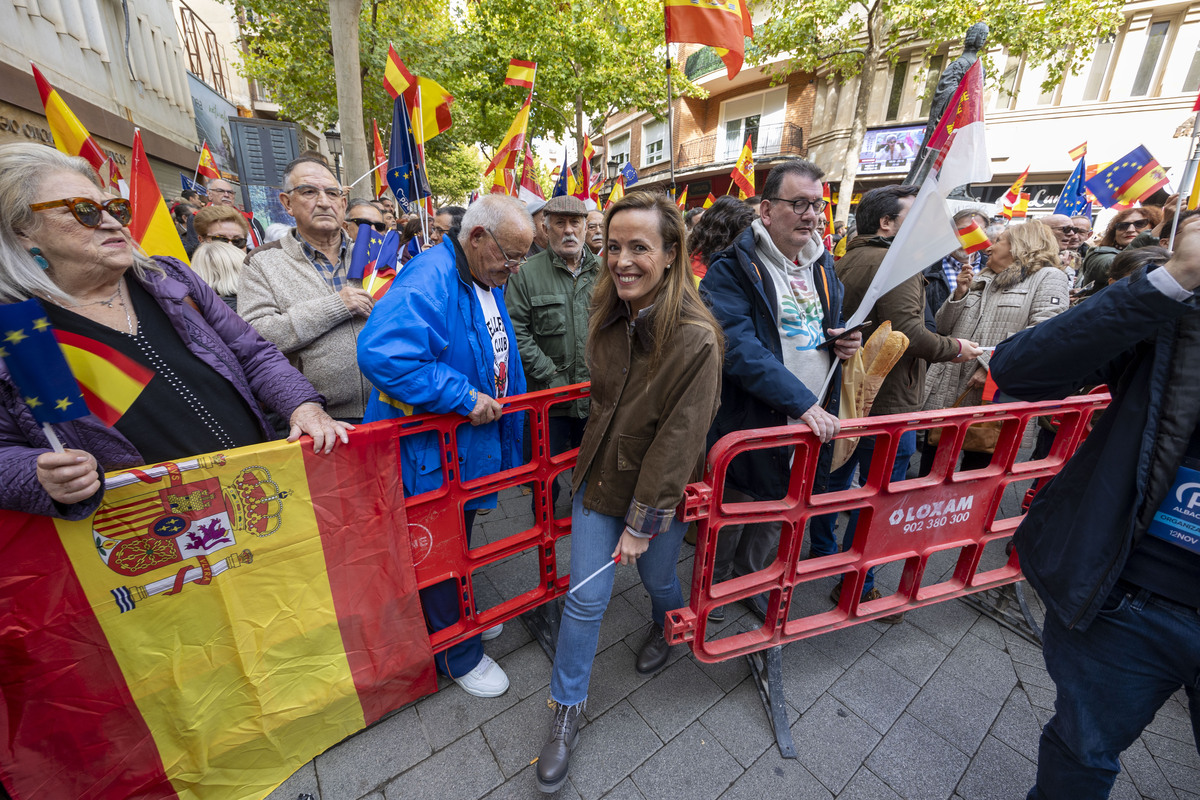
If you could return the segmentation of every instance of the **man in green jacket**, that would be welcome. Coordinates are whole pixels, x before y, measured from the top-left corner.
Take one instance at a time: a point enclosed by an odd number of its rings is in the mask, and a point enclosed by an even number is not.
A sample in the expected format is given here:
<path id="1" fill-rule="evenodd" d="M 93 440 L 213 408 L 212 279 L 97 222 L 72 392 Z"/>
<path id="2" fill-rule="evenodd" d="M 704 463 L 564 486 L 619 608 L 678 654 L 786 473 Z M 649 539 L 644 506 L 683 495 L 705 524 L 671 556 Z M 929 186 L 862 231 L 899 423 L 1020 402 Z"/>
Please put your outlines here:
<path id="1" fill-rule="evenodd" d="M 593 288 L 600 270 L 600 261 L 584 244 L 588 211 L 583 201 L 571 196 L 557 196 L 548 201 L 544 208 L 548 247 L 529 259 L 509 282 L 505 300 L 513 325 L 529 392 L 587 382 L 590 378 L 586 358 L 588 316 Z M 552 406 L 548 421 L 550 454 L 556 454 L 580 446 L 590 403 L 586 399 Z M 555 480 L 552 496 L 557 503 L 559 488 Z"/>

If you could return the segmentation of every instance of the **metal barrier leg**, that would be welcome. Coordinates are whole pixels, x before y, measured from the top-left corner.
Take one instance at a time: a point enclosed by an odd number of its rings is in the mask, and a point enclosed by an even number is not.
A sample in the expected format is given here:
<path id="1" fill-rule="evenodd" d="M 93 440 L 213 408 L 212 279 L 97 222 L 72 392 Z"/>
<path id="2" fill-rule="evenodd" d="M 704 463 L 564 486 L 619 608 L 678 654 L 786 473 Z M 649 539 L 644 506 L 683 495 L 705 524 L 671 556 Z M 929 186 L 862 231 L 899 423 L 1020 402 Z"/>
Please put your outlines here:
<path id="1" fill-rule="evenodd" d="M 790 730 L 782 680 L 782 661 L 781 657 L 782 645 L 747 655 L 759 694 L 774 732 L 781 757 L 795 760 L 797 756 Z"/>
<path id="2" fill-rule="evenodd" d="M 536 607 L 520 615 L 519 619 L 523 622 L 530 634 L 536 639 L 552 662 L 555 656 L 556 645 L 564 603 L 563 598 L 559 597 Z"/>
<path id="3" fill-rule="evenodd" d="M 982 591 L 959 598 L 961 601 L 1037 646 L 1042 644 L 1041 629 L 1034 616 L 1026 598 L 1025 581 L 1018 582 Z"/>

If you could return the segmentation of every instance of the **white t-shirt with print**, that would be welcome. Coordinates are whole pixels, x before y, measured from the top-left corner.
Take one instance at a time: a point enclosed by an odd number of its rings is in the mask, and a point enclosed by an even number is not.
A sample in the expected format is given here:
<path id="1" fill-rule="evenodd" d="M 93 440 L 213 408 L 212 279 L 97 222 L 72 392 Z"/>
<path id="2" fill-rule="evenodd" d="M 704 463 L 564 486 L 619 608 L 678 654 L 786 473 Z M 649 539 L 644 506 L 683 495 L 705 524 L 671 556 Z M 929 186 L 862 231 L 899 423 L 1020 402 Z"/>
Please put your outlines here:
<path id="1" fill-rule="evenodd" d="M 496 399 L 507 396 L 510 342 L 495 297 L 490 289 L 483 288 L 476 284 L 474 289 L 482 310 L 487 328 L 490 334 L 494 358 Z"/>

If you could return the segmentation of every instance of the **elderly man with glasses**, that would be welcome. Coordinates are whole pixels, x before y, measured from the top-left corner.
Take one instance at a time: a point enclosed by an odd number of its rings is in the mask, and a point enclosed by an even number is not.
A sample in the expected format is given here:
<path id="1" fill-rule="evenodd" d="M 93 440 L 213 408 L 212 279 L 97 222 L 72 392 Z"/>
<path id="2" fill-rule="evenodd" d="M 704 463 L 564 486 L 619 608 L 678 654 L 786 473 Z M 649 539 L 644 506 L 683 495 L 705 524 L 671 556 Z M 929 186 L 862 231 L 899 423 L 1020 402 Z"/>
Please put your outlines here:
<path id="1" fill-rule="evenodd" d="M 279 196 L 282 206 L 296 221 L 296 226 L 285 236 L 251 252 L 241 272 L 238 300 L 240 314 L 265 338 L 274 343 L 326 398 L 329 415 L 352 424 L 362 420 L 370 387 L 356 366 L 356 342 L 374 302 L 358 281 L 347 278 L 352 243 L 343 230 L 346 202 L 341 187 L 324 161 L 304 156 L 290 163 L 284 172 L 284 189 Z"/>
<path id="2" fill-rule="evenodd" d="M 260 222 L 250 213 L 242 211 L 236 204 L 237 191 L 235 185 L 223 179 L 215 179 L 210 181 L 207 188 L 212 205 L 232 207 L 246 219 L 250 234 L 249 240 L 252 247 L 259 247 L 265 240 L 265 232 Z"/>
<path id="3" fill-rule="evenodd" d="M 533 221 L 521 202 L 508 196 L 487 195 L 466 210 L 457 239 L 449 236 L 408 261 L 358 337 L 358 363 L 373 387 L 366 415 L 367 422 L 427 413 L 460 413 L 467 421 L 456 429 L 458 481 L 471 481 L 522 464 L 522 414 L 502 415 L 501 399 L 525 392 L 526 384 L 515 332 L 505 305 L 504 285 L 520 269 L 533 238 Z M 467 693 L 480 697 L 497 697 L 506 691 L 510 682 L 501 667 L 483 652 L 482 642 L 499 634 L 500 625 L 436 655 L 437 670 L 456 681 Z M 401 472 L 406 495 L 416 495 L 439 489 L 445 482 L 440 436 L 431 432 L 405 436 L 400 445 Z M 440 630 L 459 622 L 458 584 L 452 580 L 421 590 L 422 604 L 431 630 Z M 464 505 L 463 523 L 468 545 L 477 511 L 496 507 L 496 494 L 470 498 Z"/>

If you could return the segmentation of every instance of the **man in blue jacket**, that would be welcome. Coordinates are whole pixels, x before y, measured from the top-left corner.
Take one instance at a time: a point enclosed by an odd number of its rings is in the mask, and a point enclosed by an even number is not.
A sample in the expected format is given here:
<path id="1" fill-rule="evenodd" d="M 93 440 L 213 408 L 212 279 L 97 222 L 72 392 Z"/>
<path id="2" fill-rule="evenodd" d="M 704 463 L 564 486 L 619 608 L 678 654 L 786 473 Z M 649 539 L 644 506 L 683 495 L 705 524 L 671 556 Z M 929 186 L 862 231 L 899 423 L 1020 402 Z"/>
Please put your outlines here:
<path id="1" fill-rule="evenodd" d="M 858 332 L 839 340 L 832 349 L 817 347 L 831 334 L 840 332 L 843 289 L 833 270 L 833 258 L 822 245 L 819 224 L 824 206 L 821 167 L 798 158 L 775 165 L 765 181 L 758 219 L 725 250 L 714 256 L 699 289 L 727 335 L 720 408 L 709 434 L 709 446 L 730 431 L 804 423 L 826 443 L 839 431 L 840 372 L 834 376 L 826 399 L 817 396 L 834 361 L 851 357 L 862 343 Z M 746 452 L 732 462 L 726 476 L 725 499 L 734 502 L 781 499 L 786 493 L 790 477 L 792 452 L 787 447 Z M 763 570 L 774 560 L 779 544 L 780 522 L 723 527 L 718 543 L 713 583 Z M 765 617 L 764 597 L 750 598 L 751 610 Z M 716 609 L 710 617 L 715 622 L 724 618 L 724 609 Z M 830 453 L 825 451 L 821 462 L 827 471 Z"/>
<path id="2" fill-rule="evenodd" d="M 1062 398 L 1087 385 L 1108 384 L 1113 401 L 1059 474 L 1039 492 L 1014 538 L 1024 574 L 1047 606 L 1042 652 L 1057 689 L 1055 714 L 1044 728 L 1040 742 L 1037 781 L 1028 798 L 1085 800 L 1108 797 L 1120 768 L 1119 756 L 1140 734 L 1166 700 L 1183 685 L 1188 697 L 1194 734 L 1200 739 L 1200 299 L 1200 217 L 1180 225 L 1172 258 L 1161 266 L 1151 265 L 1100 291 L 1085 303 L 1000 343 L 991 361 L 992 374 L 1001 390 L 1023 401 Z"/>
<path id="3" fill-rule="evenodd" d="M 523 204 L 512 198 L 491 194 L 475 202 L 465 213 L 457 240 L 450 237 L 411 260 L 398 275 L 389 291 L 377 304 L 358 341 L 358 365 L 373 386 L 364 422 L 428 413 L 459 413 L 471 422 L 456 431 L 460 482 L 466 482 L 521 464 L 521 415 L 502 416 L 500 398 L 525 393 L 525 380 L 512 324 L 506 309 L 502 287 L 524 261 L 533 238 L 533 223 Z M 499 634 L 499 626 L 436 655 L 437 667 L 469 693 L 481 697 L 496 697 L 508 689 L 508 680 L 500 666 L 482 652 L 482 638 Z M 407 496 L 425 493 L 443 486 L 441 445 L 435 433 L 404 436 L 400 442 L 402 477 Z M 431 630 L 439 630 L 459 622 L 457 582 L 450 580 L 421 591 L 421 599 Z M 477 509 L 496 507 L 496 494 L 472 498 L 464 504 L 464 523 L 468 545 Z"/>

